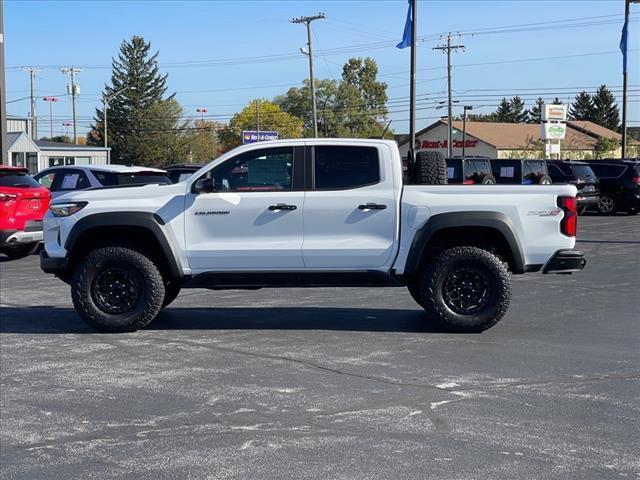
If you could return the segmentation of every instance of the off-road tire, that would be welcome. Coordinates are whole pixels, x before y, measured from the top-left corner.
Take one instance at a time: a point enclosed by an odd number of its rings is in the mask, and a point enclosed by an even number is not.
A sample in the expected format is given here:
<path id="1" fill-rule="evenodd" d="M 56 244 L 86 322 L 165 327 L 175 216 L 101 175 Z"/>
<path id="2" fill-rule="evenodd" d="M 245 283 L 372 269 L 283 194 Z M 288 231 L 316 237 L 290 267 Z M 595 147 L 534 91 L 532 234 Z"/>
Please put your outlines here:
<path id="1" fill-rule="evenodd" d="M 550 176 L 546 175 L 541 175 L 538 180 L 538 184 L 543 185 L 551 185 L 554 183 L 553 182 Z"/>
<path id="2" fill-rule="evenodd" d="M 495 177 L 492 175 L 485 175 L 482 180 L 481 183 L 481 184 L 486 185 L 493 185 L 497 184 Z"/>
<path id="3" fill-rule="evenodd" d="M 440 253 L 423 267 L 420 278 L 420 299 L 419 303 L 425 310 L 429 320 L 448 331 L 474 333 L 482 332 L 496 324 L 505 314 L 509 306 L 511 293 L 509 273 L 506 267 L 500 259 L 488 251 L 477 247 L 463 246 L 448 249 Z M 452 277 L 452 272 L 460 273 L 465 271 L 477 271 L 482 278 L 485 285 L 486 303 L 482 304 L 477 311 L 473 311 L 468 314 L 462 314 L 454 310 L 445 298 L 444 289 Z"/>
<path id="4" fill-rule="evenodd" d="M 171 304 L 175 300 L 179 294 L 181 290 L 181 285 L 176 282 L 170 281 L 165 284 L 165 294 L 162 306 L 164 308 Z"/>
<path id="5" fill-rule="evenodd" d="M 447 171 L 445 159 L 440 152 L 424 151 L 416 153 L 416 179 L 419 184 L 426 185 L 440 185 L 447 184 Z"/>
<path id="6" fill-rule="evenodd" d="M 17 259 L 29 256 L 35 252 L 39 246 L 39 242 L 31 242 L 33 243 L 8 244 L 0 246 L 0 252 L 4 253 L 8 257 L 11 259 Z"/>
<path id="7" fill-rule="evenodd" d="M 98 330 L 106 332 L 132 332 L 144 327 L 154 319 L 161 309 L 165 296 L 165 289 L 162 274 L 154 262 L 142 253 L 130 248 L 117 246 L 100 248 L 92 251 L 76 267 L 71 284 L 72 298 L 76 312 L 88 323 Z M 107 273 L 109 269 L 115 269 L 128 275 L 135 279 L 135 301 L 130 309 L 121 313 L 110 313 L 99 307 L 99 300 L 96 293 L 94 281 Z"/>

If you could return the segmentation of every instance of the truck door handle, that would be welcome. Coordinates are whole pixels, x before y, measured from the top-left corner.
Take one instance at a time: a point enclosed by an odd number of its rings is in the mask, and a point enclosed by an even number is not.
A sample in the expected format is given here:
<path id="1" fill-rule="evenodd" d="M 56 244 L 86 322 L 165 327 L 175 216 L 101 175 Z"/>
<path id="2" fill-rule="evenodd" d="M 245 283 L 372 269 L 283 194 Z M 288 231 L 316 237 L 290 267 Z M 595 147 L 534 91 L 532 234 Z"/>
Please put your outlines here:
<path id="1" fill-rule="evenodd" d="M 277 205 L 272 205 L 268 207 L 269 210 L 274 212 L 281 211 L 289 211 L 296 210 L 298 206 L 294 205 L 280 204 L 275 204 Z"/>
<path id="2" fill-rule="evenodd" d="M 366 204 L 362 204 L 357 207 L 361 210 L 383 210 L 387 208 L 387 206 L 383 204 L 367 203 Z"/>

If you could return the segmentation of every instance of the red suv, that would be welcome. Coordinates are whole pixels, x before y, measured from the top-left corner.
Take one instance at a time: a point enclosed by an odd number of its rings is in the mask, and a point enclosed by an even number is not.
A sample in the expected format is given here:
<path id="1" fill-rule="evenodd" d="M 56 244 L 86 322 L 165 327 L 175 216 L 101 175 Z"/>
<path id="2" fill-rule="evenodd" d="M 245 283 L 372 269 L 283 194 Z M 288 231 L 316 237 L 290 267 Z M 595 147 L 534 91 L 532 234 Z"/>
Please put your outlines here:
<path id="1" fill-rule="evenodd" d="M 42 186 L 29 175 L 27 168 L 13 167 L 0 165 L 0 251 L 11 258 L 18 258 L 26 256 L 34 252 L 43 237 L 42 220 L 49 206 L 50 194 L 48 189 Z"/>

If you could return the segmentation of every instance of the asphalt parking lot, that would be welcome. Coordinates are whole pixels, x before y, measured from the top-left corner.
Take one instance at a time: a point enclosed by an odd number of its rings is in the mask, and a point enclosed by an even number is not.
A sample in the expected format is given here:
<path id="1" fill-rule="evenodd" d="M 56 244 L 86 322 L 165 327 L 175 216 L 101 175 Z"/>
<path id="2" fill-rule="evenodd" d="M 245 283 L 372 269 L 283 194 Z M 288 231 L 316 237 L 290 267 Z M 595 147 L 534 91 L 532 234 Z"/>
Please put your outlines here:
<path id="1" fill-rule="evenodd" d="M 74 314 L 67 285 L 41 272 L 37 256 L 13 262 L 0 258 L 1 404 L 1 479 L 306 478 L 367 479 L 410 478 L 458 479 L 545 478 L 580 479 L 640 478 L 638 443 L 640 427 L 640 216 L 581 217 L 578 247 L 587 253 L 588 269 L 573 276 L 515 276 L 512 306 L 505 320 L 481 335 L 443 333 L 430 329 L 423 313 L 403 289 L 347 289 L 228 291 L 187 290 L 146 329 L 132 334 L 108 335 L 95 333 Z"/>

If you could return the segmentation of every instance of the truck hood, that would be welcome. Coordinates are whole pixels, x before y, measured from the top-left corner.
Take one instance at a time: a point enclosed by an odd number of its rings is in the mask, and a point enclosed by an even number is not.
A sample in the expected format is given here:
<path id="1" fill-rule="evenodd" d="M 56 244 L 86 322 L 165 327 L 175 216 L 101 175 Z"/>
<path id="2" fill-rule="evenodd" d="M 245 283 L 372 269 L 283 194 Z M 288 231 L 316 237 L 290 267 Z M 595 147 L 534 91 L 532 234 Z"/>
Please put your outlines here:
<path id="1" fill-rule="evenodd" d="M 140 200 L 157 199 L 186 194 L 186 183 L 182 183 L 164 185 L 152 184 L 137 186 L 124 186 L 99 188 L 69 192 L 58 197 L 51 203 L 62 203 L 72 201 L 83 201 L 87 202 L 106 201 L 120 202 L 128 200 Z"/>

